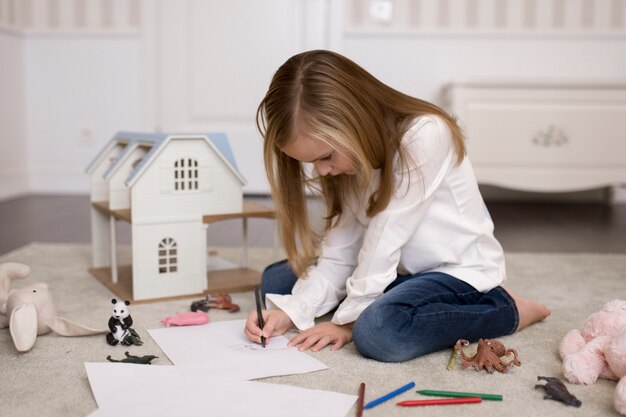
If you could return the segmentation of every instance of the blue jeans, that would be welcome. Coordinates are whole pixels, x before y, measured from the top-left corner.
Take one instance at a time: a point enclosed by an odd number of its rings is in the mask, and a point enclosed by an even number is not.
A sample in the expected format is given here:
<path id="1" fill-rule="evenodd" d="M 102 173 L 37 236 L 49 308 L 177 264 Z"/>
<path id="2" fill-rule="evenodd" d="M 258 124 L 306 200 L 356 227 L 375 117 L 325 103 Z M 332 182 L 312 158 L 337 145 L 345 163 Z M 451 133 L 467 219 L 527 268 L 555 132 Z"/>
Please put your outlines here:
<path id="1" fill-rule="evenodd" d="M 428 272 L 412 275 L 401 275 L 387 287 L 383 295 L 366 308 L 357 319 L 353 327 L 353 340 L 357 349 L 363 356 L 384 362 L 403 362 L 436 351 L 452 347 L 458 339 L 466 339 L 473 342 L 481 338 L 494 338 L 514 333 L 519 325 L 518 311 L 514 301 L 502 287 L 497 287 L 486 293 L 481 293 L 468 284 L 448 274 L 437 272 Z M 262 293 L 290 294 L 297 278 L 285 260 L 266 267 L 262 277 Z"/>

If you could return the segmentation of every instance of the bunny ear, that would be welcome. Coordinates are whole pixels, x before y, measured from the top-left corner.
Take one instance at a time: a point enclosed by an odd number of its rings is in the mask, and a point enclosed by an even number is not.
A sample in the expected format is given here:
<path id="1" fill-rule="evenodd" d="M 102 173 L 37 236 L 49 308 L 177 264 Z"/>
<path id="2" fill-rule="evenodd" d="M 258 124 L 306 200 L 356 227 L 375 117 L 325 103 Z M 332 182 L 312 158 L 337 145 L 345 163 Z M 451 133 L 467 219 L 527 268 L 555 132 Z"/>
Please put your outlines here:
<path id="1" fill-rule="evenodd" d="M 64 318 L 60 317 L 56 317 L 49 321 L 51 322 L 45 324 L 49 327 L 55 332 L 63 336 L 76 336 L 93 335 L 107 333 L 110 329 L 95 329 L 84 326 Z"/>
<path id="2" fill-rule="evenodd" d="M 23 279 L 27 277 L 30 273 L 30 268 L 26 265 L 18 263 L 4 263 L 0 265 L 0 305 L 6 303 L 10 289 L 12 281 L 18 279 Z"/>
<path id="3" fill-rule="evenodd" d="M 29 303 L 16 308 L 11 314 L 10 322 L 9 326 L 11 335 L 15 346 L 18 351 L 23 352 L 30 350 L 36 341 L 38 324 L 37 321 L 37 314 L 35 306 Z"/>

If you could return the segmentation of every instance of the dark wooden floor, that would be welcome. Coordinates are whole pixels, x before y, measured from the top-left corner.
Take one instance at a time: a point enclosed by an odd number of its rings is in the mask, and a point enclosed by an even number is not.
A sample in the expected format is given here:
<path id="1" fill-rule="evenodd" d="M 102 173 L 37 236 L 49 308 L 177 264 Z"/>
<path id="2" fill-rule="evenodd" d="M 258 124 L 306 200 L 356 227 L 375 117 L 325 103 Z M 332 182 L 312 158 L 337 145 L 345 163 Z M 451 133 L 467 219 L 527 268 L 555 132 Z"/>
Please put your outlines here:
<path id="1" fill-rule="evenodd" d="M 506 251 L 626 253 L 626 205 L 608 206 L 603 204 L 559 203 L 536 202 L 532 203 L 491 203 L 487 204 L 496 225 L 496 235 Z M 91 238 L 89 201 L 87 196 L 49 196 L 33 195 L 0 202 L 0 255 L 34 241 L 44 242 L 89 243 Z M 210 225 L 207 238 L 208 246 L 236 246 L 242 242 L 242 228 L 240 220 L 230 220 Z M 250 219 L 249 224 L 249 241 L 251 246 L 272 246 L 274 239 L 274 221 L 263 219 Z M 118 222 L 118 243 L 130 243 L 130 227 L 122 222 Z M 257 197 L 249 199 L 271 206 L 271 200 L 265 197 Z M 312 212 L 319 211 L 319 202 L 311 201 Z"/>

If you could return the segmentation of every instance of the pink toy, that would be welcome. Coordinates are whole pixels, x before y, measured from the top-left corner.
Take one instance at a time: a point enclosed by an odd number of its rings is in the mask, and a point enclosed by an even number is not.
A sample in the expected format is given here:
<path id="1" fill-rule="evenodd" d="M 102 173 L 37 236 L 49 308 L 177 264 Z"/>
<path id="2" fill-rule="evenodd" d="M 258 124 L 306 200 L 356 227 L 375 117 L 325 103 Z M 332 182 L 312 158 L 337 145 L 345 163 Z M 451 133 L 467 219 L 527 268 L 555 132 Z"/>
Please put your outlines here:
<path id="1" fill-rule="evenodd" d="M 178 313 L 174 316 L 167 317 L 161 320 L 162 323 L 166 324 L 167 327 L 174 326 L 201 325 L 209 322 L 208 314 L 203 312 L 199 312 L 194 312 Z"/>
<path id="2" fill-rule="evenodd" d="M 615 409 L 622 415 L 626 415 L 626 300 L 615 300 L 605 304 L 601 311 L 592 314 L 586 321 L 581 331 L 574 329 L 567 333 L 561 343 L 559 350 L 560 355 L 563 360 L 563 368 L 565 377 L 572 383 L 581 384 L 593 384 L 599 378 L 618 380 L 614 398 Z"/>

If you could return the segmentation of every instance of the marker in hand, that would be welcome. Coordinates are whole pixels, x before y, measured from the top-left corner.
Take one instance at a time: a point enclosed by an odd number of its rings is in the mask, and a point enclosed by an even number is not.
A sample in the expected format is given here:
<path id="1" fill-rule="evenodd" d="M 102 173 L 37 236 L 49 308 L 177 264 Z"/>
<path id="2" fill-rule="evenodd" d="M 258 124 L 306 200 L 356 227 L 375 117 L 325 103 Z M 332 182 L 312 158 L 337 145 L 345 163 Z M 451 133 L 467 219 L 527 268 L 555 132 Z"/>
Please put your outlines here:
<path id="1" fill-rule="evenodd" d="M 258 321 L 258 325 L 261 330 L 263 330 L 264 324 L 264 322 L 262 314 L 261 304 L 260 293 L 260 288 L 257 286 L 255 289 L 256 306 L 257 310 Z M 265 347 L 265 340 L 266 340 L 264 336 L 261 336 L 261 344 L 264 349 Z"/>

